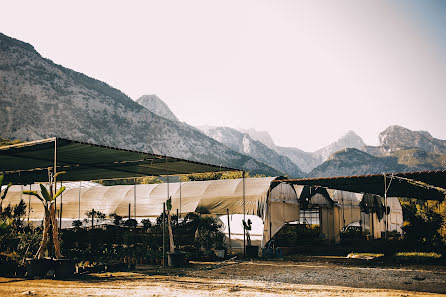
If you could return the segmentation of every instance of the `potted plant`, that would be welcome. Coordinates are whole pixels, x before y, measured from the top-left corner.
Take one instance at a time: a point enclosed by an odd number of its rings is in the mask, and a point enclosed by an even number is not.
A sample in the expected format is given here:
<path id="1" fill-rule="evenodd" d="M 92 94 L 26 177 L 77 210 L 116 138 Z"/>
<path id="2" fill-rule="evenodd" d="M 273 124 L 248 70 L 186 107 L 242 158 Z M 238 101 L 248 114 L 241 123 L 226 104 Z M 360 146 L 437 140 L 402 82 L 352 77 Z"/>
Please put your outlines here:
<path id="1" fill-rule="evenodd" d="M 173 236 L 171 220 L 171 219 L 172 200 L 170 196 L 166 203 L 167 215 L 167 222 L 169 237 L 169 243 L 168 262 L 168 266 L 172 266 L 179 267 L 184 266 L 185 262 L 185 252 L 181 251 L 175 251 L 174 241 Z"/>
<path id="2" fill-rule="evenodd" d="M 71 260 L 61 259 L 62 255 L 60 250 L 59 233 L 56 215 L 56 198 L 64 192 L 65 188 L 64 186 L 57 190 L 56 187 L 56 180 L 59 175 L 66 172 L 60 172 L 55 174 L 49 174 L 49 190 L 42 184 L 40 184 L 40 194 L 36 191 L 23 191 L 23 194 L 31 195 L 37 197 L 42 202 L 44 209 L 43 234 L 39 248 L 33 259 L 29 259 L 27 262 L 27 266 L 29 274 L 43 276 L 50 274 L 50 270 L 55 272 L 53 274 L 59 277 L 64 277 L 73 273 L 74 271 L 74 265 Z M 45 259 L 44 256 L 47 249 L 47 245 L 49 237 L 50 229 L 51 227 L 52 233 L 55 261 L 49 259 Z"/>

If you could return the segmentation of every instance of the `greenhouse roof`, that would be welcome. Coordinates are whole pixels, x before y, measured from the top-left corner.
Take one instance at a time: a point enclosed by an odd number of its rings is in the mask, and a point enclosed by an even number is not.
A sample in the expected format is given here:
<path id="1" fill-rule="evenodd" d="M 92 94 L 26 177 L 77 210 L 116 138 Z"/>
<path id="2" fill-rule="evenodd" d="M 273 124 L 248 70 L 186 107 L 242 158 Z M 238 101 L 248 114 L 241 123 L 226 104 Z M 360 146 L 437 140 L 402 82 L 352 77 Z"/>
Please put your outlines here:
<path id="1" fill-rule="evenodd" d="M 285 180 L 293 184 L 315 186 L 319 186 L 334 189 L 360 193 L 369 193 L 383 196 L 387 187 L 387 196 L 392 197 L 400 197 L 415 198 L 423 200 L 435 200 L 444 201 L 446 193 L 446 170 L 438 170 L 436 171 L 406 172 L 354 176 L 334 177 Z"/>
<path id="2" fill-rule="evenodd" d="M 48 181 L 48 168 L 53 168 L 55 158 L 57 163 L 57 171 L 66 171 L 62 180 L 71 181 L 92 180 L 149 176 L 173 175 L 182 174 L 214 172 L 235 171 L 239 170 L 229 168 L 144 152 L 133 151 L 60 138 L 50 138 L 41 140 L 0 147 L 0 174 L 5 174 L 5 181 L 15 184 L 25 184 Z"/>

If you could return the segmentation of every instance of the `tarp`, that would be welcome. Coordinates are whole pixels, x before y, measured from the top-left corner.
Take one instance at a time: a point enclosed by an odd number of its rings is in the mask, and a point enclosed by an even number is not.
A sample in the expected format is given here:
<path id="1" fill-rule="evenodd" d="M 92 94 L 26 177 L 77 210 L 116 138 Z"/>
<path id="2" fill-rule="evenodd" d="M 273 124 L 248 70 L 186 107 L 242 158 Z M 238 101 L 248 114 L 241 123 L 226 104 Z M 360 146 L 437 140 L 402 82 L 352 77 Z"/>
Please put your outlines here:
<path id="1" fill-rule="evenodd" d="M 234 169 L 165 156 L 150 153 L 127 150 L 58 138 L 41 140 L 0 147 L 0 173 L 5 175 L 5 182 L 11 182 L 15 184 L 29 184 L 48 181 L 48 168 L 54 167 L 54 161 L 56 157 L 57 171 L 67 171 L 61 178 L 66 181 L 84 181 L 103 179 L 169 175 L 211 172 L 234 171 Z"/>

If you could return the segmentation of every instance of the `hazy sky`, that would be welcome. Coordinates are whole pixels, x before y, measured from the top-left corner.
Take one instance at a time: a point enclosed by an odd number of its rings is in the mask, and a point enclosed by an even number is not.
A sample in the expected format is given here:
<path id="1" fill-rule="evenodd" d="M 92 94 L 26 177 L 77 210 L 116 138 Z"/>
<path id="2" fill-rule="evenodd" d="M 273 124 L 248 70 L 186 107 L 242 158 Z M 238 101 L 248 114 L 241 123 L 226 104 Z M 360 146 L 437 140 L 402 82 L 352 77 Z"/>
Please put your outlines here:
<path id="1" fill-rule="evenodd" d="M 250 1 L 181 1 L 1 1 L 0 32 L 31 44 L 45 57 L 57 63 L 101 80 L 119 89 L 135 100 L 145 94 L 156 94 L 168 104 L 179 119 L 193 125 L 220 125 L 269 131 L 278 146 L 295 146 L 310 152 L 333 141 L 350 130 L 354 130 L 369 144 L 376 145 L 378 133 L 394 123 L 415 130 L 428 130 L 434 137 L 446 139 L 446 0 L 400 0 L 388 1 L 366 0 Z"/>

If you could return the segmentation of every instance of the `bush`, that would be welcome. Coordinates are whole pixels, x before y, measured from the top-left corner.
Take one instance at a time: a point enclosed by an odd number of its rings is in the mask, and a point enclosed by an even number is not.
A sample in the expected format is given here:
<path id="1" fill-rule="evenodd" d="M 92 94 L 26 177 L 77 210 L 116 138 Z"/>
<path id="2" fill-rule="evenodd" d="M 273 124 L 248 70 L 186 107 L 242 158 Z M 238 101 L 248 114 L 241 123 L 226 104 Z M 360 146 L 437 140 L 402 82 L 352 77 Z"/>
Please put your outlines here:
<path id="1" fill-rule="evenodd" d="M 442 215 L 436 212 L 431 208 L 427 208 L 417 203 L 410 203 L 402 203 L 403 215 L 405 221 L 402 228 L 404 232 L 404 237 L 407 243 L 407 247 L 411 249 L 416 249 L 422 251 L 439 251 L 443 249 L 443 244 L 441 235 L 439 231 L 443 223 L 443 219 Z"/>

